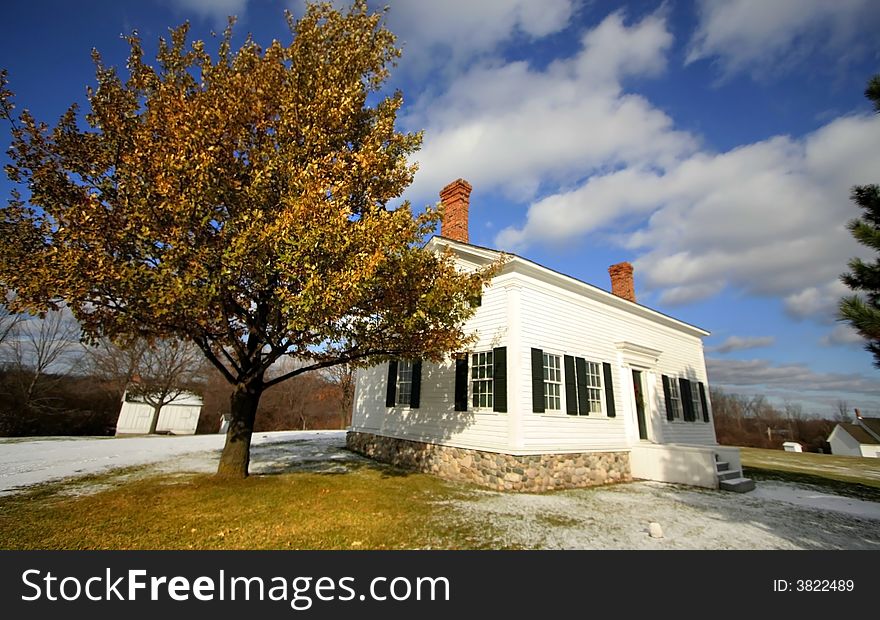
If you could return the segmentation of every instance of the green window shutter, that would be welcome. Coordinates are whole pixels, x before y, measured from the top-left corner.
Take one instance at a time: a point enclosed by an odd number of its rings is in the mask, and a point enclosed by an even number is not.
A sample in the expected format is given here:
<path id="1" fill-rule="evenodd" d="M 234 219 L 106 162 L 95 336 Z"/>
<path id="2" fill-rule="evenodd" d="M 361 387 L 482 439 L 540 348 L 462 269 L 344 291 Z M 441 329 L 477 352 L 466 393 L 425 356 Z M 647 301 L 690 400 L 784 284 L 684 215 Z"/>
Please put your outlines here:
<path id="1" fill-rule="evenodd" d="M 566 403 L 566 413 L 570 415 L 578 415 L 577 401 L 575 367 L 574 356 L 564 355 L 564 379 Z"/>
<path id="2" fill-rule="evenodd" d="M 386 407 L 393 407 L 396 403 L 396 392 L 397 372 L 398 362 L 395 360 L 391 360 L 388 365 L 388 372 L 386 392 Z"/>
<path id="3" fill-rule="evenodd" d="M 616 417 L 613 386 L 611 370 L 611 365 L 607 362 L 603 362 L 604 387 L 606 396 L 607 414 L 608 417 Z"/>
<path id="4" fill-rule="evenodd" d="M 467 411 L 468 377 L 468 353 L 462 353 L 457 356 L 455 362 L 455 382 L 454 405 L 455 411 Z"/>
<path id="5" fill-rule="evenodd" d="M 699 390 L 701 402 L 703 413 L 703 422 L 710 422 L 709 412 L 704 384 L 701 382 L 697 385 L 699 385 Z"/>
<path id="6" fill-rule="evenodd" d="M 695 417 L 695 413 L 693 409 L 693 404 L 690 383 L 686 378 L 680 378 L 679 381 L 680 391 L 680 395 L 683 407 L 683 416 L 685 421 L 694 421 Z"/>
<path id="7" fill-rule="evenodd" d="M 410 408 L 420 408 L 420 397 L 421 379 L 422 363 L 421 359 L 413 362 L 412 367 L 412 378 L 411 389 Z"/>
<path id="8" fill-rule="evenodd" d="M 662 381 L 664 396 L 665 403 L 667 414 L 667 420 L 671 421 L 674 420 L 674 414 L 671 401 L 670 394 L 670 379 L 667 375 L 662 375 Z"/>
<path id="9" fill-rule="evenodd" d="M 507 412 L 507 376 L 506 347 L 498 347 L 493 349 L 493 411 L 498 412 Z"/>
<path id="10" fill-rule="evenodd" d="M 578 402 L 578 413 L 581 415 L 589 415 L 589 407 L 587 387 L 587 376 L 586 363 L 585 358 L 575 357 L 576 373 L 576 382 Z"/>
<path id="11" fill-rule="evenodd" d="M 536 413 L 545 413 L 544 396 L 543 365 L 543 351 L 540 349 L 531 348 L 531 355 L 532 395 L 533 405 L 533 411 Z"/>

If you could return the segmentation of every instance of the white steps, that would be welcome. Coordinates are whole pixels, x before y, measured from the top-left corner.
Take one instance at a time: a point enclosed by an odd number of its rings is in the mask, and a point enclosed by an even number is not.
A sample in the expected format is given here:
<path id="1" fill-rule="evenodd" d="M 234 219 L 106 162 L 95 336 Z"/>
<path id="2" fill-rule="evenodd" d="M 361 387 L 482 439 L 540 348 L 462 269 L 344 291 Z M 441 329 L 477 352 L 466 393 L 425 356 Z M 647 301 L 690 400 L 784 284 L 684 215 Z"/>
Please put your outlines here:
<path id="1" fill-rule="evenodd" d="M 719 483 L 719 488 L 722 490 L 739 493 L 743 493 L 751 491 L 755 489 L 755 481 L 744 477 L 741 470 L 731 470 L 729 462 L 720 461 L 716 454 L 716 471 Z"/>

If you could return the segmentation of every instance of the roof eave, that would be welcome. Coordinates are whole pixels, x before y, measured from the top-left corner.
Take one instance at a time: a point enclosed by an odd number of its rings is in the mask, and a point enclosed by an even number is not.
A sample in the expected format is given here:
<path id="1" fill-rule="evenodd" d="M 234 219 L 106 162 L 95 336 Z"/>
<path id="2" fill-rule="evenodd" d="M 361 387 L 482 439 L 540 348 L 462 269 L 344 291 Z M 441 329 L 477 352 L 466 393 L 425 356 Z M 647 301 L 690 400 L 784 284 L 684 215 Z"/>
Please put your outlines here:
<path id="1" fill-rule="evenodd" d="M 643 305 L 615 295 L 594 285 L 587 283 L 514 254 L 434 235 L 424 247 L 431 248 L 442 245 L 480 258 L 482 262 L 491 262 L 502 255 L 511 256 L 511 264 L 509 268 L 524 274 L 535 276 L 550 282 L 556 281 L 568 285 L 563 287 L 627 312 L 664 324 L 698 337 L 705 337 L 711 335 L 708 331 L 675 318 Z"/>

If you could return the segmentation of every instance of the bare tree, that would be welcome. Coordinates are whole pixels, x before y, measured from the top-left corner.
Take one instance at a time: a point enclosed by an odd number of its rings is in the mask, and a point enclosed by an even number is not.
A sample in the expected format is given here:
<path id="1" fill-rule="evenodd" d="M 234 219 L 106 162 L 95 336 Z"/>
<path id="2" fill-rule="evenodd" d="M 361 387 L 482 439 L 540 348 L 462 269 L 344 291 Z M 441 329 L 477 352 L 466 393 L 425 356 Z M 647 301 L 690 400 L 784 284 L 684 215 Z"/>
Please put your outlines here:
<path id="1" fill-rule="evenodd" d="M 143 339 L 133 339 L 125 342 L 115 343 L 111 339 L 104 338 L 85 348 L 88 368 L 91 375 L 109 388 L 109 392 L 116 394 L 121 404 L 124 399 L 124 395 L 127 388 L 139 373 L 139 368 L 148 346 L 147 341 Z"/>
<path id="2" fill-rule="evenodd" d="M 10 312 L 5 304 L 0 304 L 0 347 L 14 334 L 17 324 L 22 320 L 22 315 Z"/>
<path id="3" fill-rule="evenodd" d="M 839 399 L 836 403 L 836 409 L 834 413 L 834 421 L 839 422 L 848 423 L 852 423 L 852 417 L 849 412 L 850 408 L 847 400 L 843 399 Z"/>
<path id="4" fill-rule="evenodd" d="M 341 364 L 328 369 L 327 376 L 329 380 L 336 388 L 336 398 L 338 402 L 341 429 L 350 426 L 354 396 L 354 368 L 349 364 Z"/>
<path id="5" fill-rule="evenodd" d="M 792 440 L 800 440 L 802 436 L 802 428 L 807 417 L 801 404 L 785 400 L 784 403 L 784 413 L 788 421 L 789 432 Z"/>
<path id="6" fill-rule="evenodd" d="M 149 431 L 150 435 L 156 432 L 159 417 L 162 407 L 175 401 L 185 392 L 192 390 L 199 381 L 203 358 L 198 348 L 190 343 L 172 339 L 165 339 L 146 343 L 137 365 L 137 371 L 127 389 L 128 394 L 139 398 L 154 408 Z"/>
<path id="7" fill-rule="evenodd" d="M 57 381 L 57 377 L 70 369 L 78 352 L 80 328 L 72 317 L 64 308 L 60 310 L 47 312 L 45 316 L 19 320 L 11 329 L 10 334 L 7 338 L 10 355 L 10 366 L 18 389 L 15 397 L 26 412 L 46 406 L 44 395 Z"/>

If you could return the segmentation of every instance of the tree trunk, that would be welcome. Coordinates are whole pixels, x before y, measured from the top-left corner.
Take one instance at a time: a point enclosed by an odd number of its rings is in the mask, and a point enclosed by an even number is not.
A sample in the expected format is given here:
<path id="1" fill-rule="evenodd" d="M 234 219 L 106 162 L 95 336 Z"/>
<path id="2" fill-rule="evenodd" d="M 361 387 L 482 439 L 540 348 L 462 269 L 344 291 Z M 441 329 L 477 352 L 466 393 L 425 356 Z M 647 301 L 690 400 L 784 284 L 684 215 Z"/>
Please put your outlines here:
<path id="1" fill-rule="evenodd" d="M 217 472 L 218 476 L 234 478 L 244 478 L 248 476 L 251 438 L 253 431 L 256 412 L 262 392 L 262 384 L 239 384 L 230 398 L 231 419 L 226 436 L 226 442 L 220 460 Z"/>
<path id="2" fill-rule="evenodd" d="M 156 434 L 157 427 L 160 414 L 162 406 L 162 403 L 153 405 L 153 413 L 148 434 Z"/>

